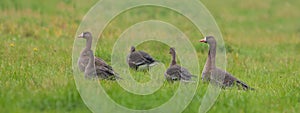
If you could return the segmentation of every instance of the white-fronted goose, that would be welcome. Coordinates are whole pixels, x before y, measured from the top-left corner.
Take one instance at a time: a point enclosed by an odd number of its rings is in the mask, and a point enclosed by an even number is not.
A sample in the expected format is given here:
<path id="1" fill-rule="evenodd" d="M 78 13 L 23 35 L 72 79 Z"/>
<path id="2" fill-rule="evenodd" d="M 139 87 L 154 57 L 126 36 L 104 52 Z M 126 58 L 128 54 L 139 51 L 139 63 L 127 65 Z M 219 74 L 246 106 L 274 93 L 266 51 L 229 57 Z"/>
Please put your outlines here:
<path id="1" fill-rule="evenodd" d="M 219 84 L 223 87 L 229 87 L 234 85 L 235 84 L 239 85 L 237 86 L 242 86 L 242 87 L 244 90 L 251 89 L 253 90 L 253 88 L 251 88 L 246 84 L 236 78 L 229 73 L 223 70 L 218 68 L 215 66 L 216 48 L 217 44 L 215 38 L 212 36 L 208 36 L 203 39 L 199 41 L 205 43 L 207 43 L 209 45 L 209 49 L 208 56 L 204 69 L 202 73 L 202 80 L 206 81 L 210 81 L 211 79 L 211 75 L 213 72 L 217 75 L 215 76 L 225 76 L 219 78 L 224 78 L 224 82 Z M 216 82 L 218 82 L 217 80 Z"/>
<path id="2" fill-rule="evenodd" d="M 81 72 L 85 72 L 86 67 L 88 64 L 89 60 L 88 51 L 91 51 L 92 39 L 92 34 L 89 32 L 82 32 L 78 37 L 78 38 L 82 38 L 86 39 L 86 46 L 81 53 L 78 61 L 78 65 L 79 69 Z M 97 75 L 98 76 L 99 76 L 103 79 L 109 79 L 114 80 L 115 78 L 119 78 L 117 73 L 115 73 L 111 66 L 110 66 L 103 60 L 94 56 L 94 61 L 96 69 Z"/>
<path id="3" fill-rule="evenodd" d="M 147 53 L 143 51 L 136 51 L 134 46 L 132 46 L 130 52 L 130 53 L 127 58 L 127 62 L 130 68 L 137 70 L 140 68 L 138 67 L 144 67 L 148 68 L 155 65 L 156 63 L 156 61 Z"/>
<path id="4" fill-rule="evenodd" d="M 175 81 L 180 80 L 189 82 L 190 81 L 192 77 L 197 77 L 193 75 L 187 70 L 188 69 L 182 67 L 178 65 L 177 64 L 176 59 L 176 55 L 175 48 L 170 48 L 170 52 L 169 52 L 172 56 L 172 60 L 170 65 L 168 69 L 167 70 L 164 75 L 165 75 L 165 78 L 169 81 Z"/>

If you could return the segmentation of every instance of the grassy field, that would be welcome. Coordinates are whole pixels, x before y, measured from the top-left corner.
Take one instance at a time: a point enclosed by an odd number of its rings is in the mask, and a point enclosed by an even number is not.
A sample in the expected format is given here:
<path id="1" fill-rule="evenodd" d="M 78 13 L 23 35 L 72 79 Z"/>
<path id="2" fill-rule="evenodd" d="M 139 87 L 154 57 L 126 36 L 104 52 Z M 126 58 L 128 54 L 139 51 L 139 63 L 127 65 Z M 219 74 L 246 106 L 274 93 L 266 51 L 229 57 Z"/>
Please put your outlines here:
<path id="1" fill-rule="evenodd" d="M 35 0 L 0 0 L 0 113 L 17 112 L 79 112 L 90 112 L 81 99 L 75 85 L 72 68 L 72 48 L 77 28 L 85 14 L 98 0 L 51 0 L 47 1 Z M 223 90 L 209 113 L 299 113 L 300 109 L 300 15 L 300 0 L 294 0 L 250 0 L 229 0 L 223 3 L 218 0 L 201 0 L 211 12 L 215 18 L 222 32 L 226 44 L 227 56 L 227 70 L 256 89 L 255 91 L 241 91 L 234 88 Z M 177 13 L 158 7 L 135 8 L 124 13 L 112 21 L 107 27 L 97 45 L 96 55 L 109 62 L 111 55 L 110 55 L 114 42 L 121 33 L 133 24 L 140 21 L 152 19 L 163 20 L 173 24 L 182 30 L 190 39 L 197 51 L 201 65 L 205 63 L 208 46 L 196 42 L 202 37 L 201 33 L 197 32 L 193 24 Z M 101 83 L 105 88 L 108 94 L 119 104 L 133 109 L 149 109 L 158 106 L 166 101 L 172 96 L 178 85 L 165 83 L 159 92 L 149 96 L 137 96 L 122 90 L 116 82 L 105 81 Z M 156 44 L 153 48 L 154 42 L 148 42 L 137 47 L 148 52 L 168 66 L 170 59 L 170 55 L 161 53 L 168 53 L 168 46 L 161 44 Z M 197 95 L 184 112 L 189 113 L 197 112 L 201 98 L 206 90 L 207 84 L 201 83 L 197 91 Z M 142 82 L 147 81 L 146 74 L 142 72 L 137 72 L 135 77 Z M 161 47 L 163 51 L 154 51 Z M 150 45 L 153 49 L 149 49 Z"/>

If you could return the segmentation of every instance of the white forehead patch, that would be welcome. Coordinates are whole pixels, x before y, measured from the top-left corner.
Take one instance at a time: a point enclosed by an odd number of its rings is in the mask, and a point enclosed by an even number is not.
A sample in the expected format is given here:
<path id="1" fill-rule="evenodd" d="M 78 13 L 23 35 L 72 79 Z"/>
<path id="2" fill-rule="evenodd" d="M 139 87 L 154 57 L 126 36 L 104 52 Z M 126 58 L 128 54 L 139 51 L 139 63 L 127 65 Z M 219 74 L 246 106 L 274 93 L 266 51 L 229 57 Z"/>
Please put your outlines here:
<path id="1" fill-rule="evenodd" d="M 84 33 L 82 33 L 78 36 L 80 37 L 83 37 Z"/>

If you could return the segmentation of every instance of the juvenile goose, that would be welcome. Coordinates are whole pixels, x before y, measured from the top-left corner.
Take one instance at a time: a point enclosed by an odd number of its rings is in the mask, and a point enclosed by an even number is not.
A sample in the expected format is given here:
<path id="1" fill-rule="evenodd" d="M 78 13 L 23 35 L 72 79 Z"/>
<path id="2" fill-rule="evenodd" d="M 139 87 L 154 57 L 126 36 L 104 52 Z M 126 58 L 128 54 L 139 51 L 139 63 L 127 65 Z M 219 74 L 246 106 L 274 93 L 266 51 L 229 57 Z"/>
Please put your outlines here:
<path id="1" fill-rule="evenodd" d="M 83 32 L 77 37 L 79 38 L 83 38 L 87 40 L 86 42 L 86 46 L 81 53 L 78 61 L 78 65 L 79 69 L 81 72 L 85 72 L 86 67 L 88 64 L 90 58 L 89 57 L 88 52 L 91 51 L 92 40 L 92 36 L 90 32 Z M 115 78 L 119 78 L 117 74 L 118 73 L 115 73 L 111 66 L 110 66 L 103 60 L 94 56 L 94 63 L 96 68 L 97 76 L 99 76 L 103 79 L 109 79 L 114 80 Z"/>
<path id="2" fill-rule="evenodd" d="M 147 53 L 143 51 L 136 51 L 134 46 L 132 46 L 130 52 L 130 53 L 127 58 L 127 62 L 130 68 L 137 70 L 138 70 L 139 67 L 146 67 L 148 68 L 155 65 L 156 63 L 156 61 Z"/>
<path id="3" fill-rule="evenodd" d="M 188 69 L 182 67 L 178 65 L 177 64 L 176 59 L 176 55 L 175 48 L 170 48 L 170 50 L 169 54 L 173 55 L 172 56 L 172 60 L 171 63 L 169 67 L 165 73 L 165 78 L 169 81 L 175 81 L 179 80 L 186 81 L 190 81 L 192 77 L 197 77 L 193 75 L 187 70 Z"/>
<path id="4" fill-rule="evenodd" d="M 202 80 L 206 81 L 210 81 L 211 79 L 211 73 L 214 72 L 218 75 L 216 76 L 225 76 L 224 79 L 223 83 L 221 83 L 219 84 L 223 87 L 229 87 L 235 85 L 233 84 L 237 84 L 239 86 L 243 86 L 241 87 L 245 90 L 249 89 L 253 90 L 253 88 L 251 88 L 246 84 L 236 78 L 229 73 L 216 67 L 215 64 L 216 50 L 216 46 L 217 44 L 215 38 L 212 36 L 208 36 L 203 39 L 199 42 L 208 43 L 209 47 L 208 58 L 205 65 L 204 69 L 202 73 Z"/>

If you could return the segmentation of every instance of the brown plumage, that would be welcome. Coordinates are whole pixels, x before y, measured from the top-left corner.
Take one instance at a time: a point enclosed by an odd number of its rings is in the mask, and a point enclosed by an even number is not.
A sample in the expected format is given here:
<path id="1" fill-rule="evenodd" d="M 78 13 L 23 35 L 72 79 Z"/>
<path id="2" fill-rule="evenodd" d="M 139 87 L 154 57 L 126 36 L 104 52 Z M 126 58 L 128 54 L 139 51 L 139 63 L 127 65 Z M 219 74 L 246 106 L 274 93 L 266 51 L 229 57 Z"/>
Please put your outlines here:
<path id="1" fill-rule="evenodd" d="M 114 72 L 114 71 L 111 66 L 110 66 L 103 60 L 94 56 L 93 51 L 91 50 L 92 41 L 92 36 L 90 32 L 83 32 L 77 37 L 79 38 L 83 38 L 87 40 L 86 43 L 86 48 L 84 48 L 80 55 L 78 62 L 78 66 L 80 71 L 83 72 L 85 72 L 85 70 L 89 62 L 90 56 L 88 55 L 93 54 L 94 60 L 94 68 L 95 66 L 97 76 L 101 78 L 102 79 L 108 79 L 113 80 L 117 78 L 120 78 L 116 72 Z M 89 52 L 91 51 L 92 51 L 93 52 Z"/>
<path id="2" fill-rule="evenodd" d="M 176 53 L 174 48 L 170 48 L 170 54 L 172 55 L 172 59 L 171 63 L 169 67 L 165 73 L 165 78 L 169 81 L 175 81 L 180 80 L 190 82 L 192 77 L 197 77 L 193 75 L 187 70 L 188 69 L 182 67 L 178 65 L 177 66 L 176 57 Z"/>
<path id="3" fill-rule="evenodd" d="M 205 65 L 204 69 L 202 73 L 202 80 L 207 81 L 216 80 L 214 81 L 223 87 L 229 87 L 234 85 L 235 84 L 242 87 L 245 90 L 249 89 L 253 90 L 254 89 L 250 87 L 246 84 L 239 80 L 229 73 L 223 70 L 216 67 L 215 65 L 216 49 L 216 45 L 217 45 L 216 41 L 213 36 L 208 36 L 203 39 L 199 42 L 208 43 L 209 47 L 208 58 Z M 223 82 L 220 82 L 220 80 L 224 77 Z M 212 74 L 216 75 L 213 78 Z"/>
<path id="4" fill-rule="evenodd" d="M 88 58 L 88 63 L 86 67 L 85 68 L 84 72 L 85 78 L 93 78 L 97 77 L 97 74 L 95 68 L 96 70 L 95 66 L 95 62 L 94 64 L 95 60 L 94 55 L 92 50 L 87 50 L 86 52 L 86 56 L 87 55 L 89 59 Z"/>
<path id="5" fill-rule="evenodd" d="M 155 65 L 156 63 L 156 61 L 147 53 L 143 51 L 136 51 L 134 46 L 132 46 L 131 49 L 130 53 L 127 58 L 127 62 L 130 68 L 134 69 L 136 70 L 140 68 L 138 67 L 146 67 L 148 68 Z"/>

